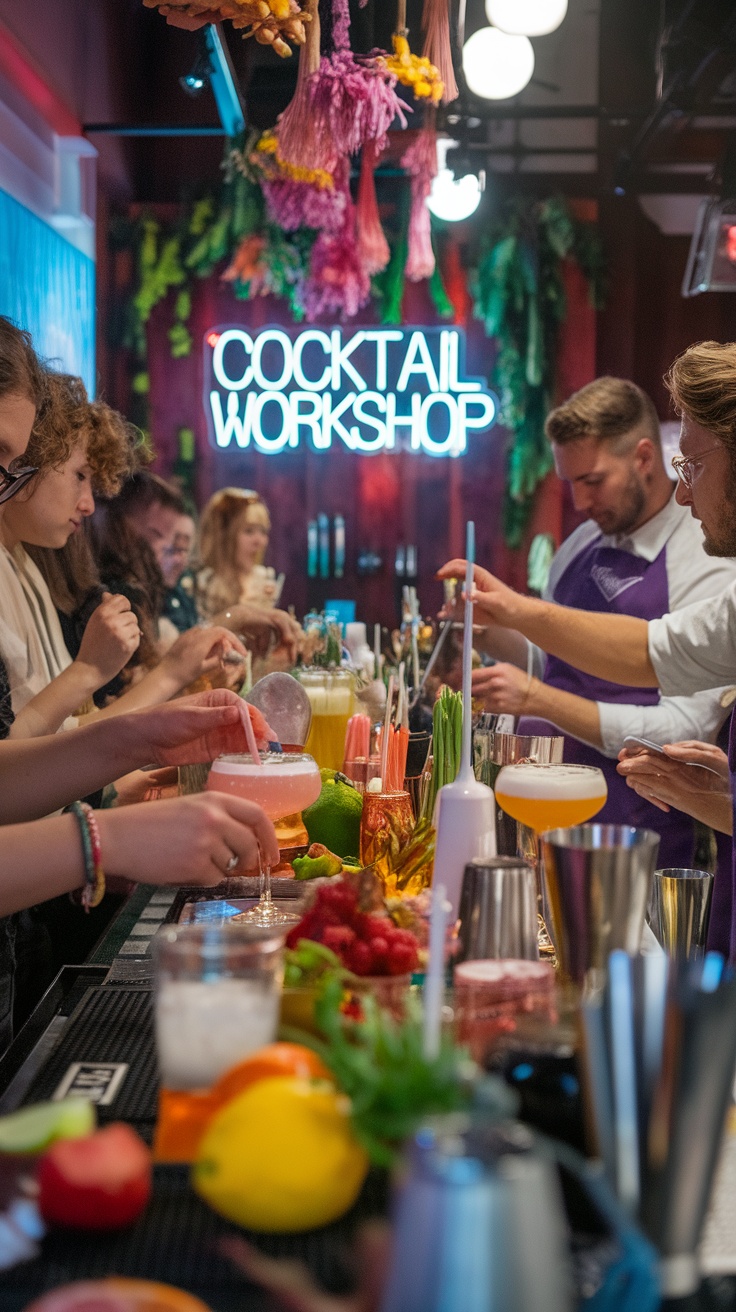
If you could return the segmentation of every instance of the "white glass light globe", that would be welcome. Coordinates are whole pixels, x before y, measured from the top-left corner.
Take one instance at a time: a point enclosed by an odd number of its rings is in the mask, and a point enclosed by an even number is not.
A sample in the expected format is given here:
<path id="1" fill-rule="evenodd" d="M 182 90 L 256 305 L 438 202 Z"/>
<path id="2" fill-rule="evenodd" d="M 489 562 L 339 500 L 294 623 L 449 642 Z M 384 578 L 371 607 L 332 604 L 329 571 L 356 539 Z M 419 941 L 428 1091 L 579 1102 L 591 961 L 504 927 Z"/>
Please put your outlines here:
<path id="1" fill-rule="evenodd" d="M 463 46 L 463 70 L 468 87 L 476 95 L 484 99 L 503 100 L 518 94 L 530 82 L 534 69 L 534 50 L 527 36 L 509 35 L 494 27 L 485 27 L 475 32 Z"/>
<path id="2" fill-rule="evenodd" d="M 470 174 L 455 180 L 450 169 L 442 168 L 433 180 L 430 194 L 427 200 L 428 209 L 439 219 L 450 222 L 461 221 L 471 216 L 477 209 L 480 201 L 481 187 L 477 176 Z"/>
<path id="3" fill-rule="evenodd" d="M 489 22 L 507 34 L 534 36 L 546 35 L 556 30 L 565 18 L 568 7 L 568 0 L 485 0 L 485 10 Z"/>

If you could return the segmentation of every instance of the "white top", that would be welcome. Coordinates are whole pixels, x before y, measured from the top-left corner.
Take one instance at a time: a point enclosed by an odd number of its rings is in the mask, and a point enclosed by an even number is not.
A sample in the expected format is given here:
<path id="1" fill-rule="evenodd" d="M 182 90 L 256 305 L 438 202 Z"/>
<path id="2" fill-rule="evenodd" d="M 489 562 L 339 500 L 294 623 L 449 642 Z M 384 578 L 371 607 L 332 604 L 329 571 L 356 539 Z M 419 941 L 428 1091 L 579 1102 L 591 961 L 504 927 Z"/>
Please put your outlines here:
<path id="1" fill-rule="evenodd" d="M 671 667 L 680 661 L 668 660 L 668 680 L 659 679 L 663 697 L 657 706 L 598 702 L 603 755 L 616 758 L 627 736 L 644 737 L 661 744 L 689 739 L 713 742 L 729 712 L 720 705 L 725 684 L 736 681 L 736 560 L 711 557 L 704 552 L 702 530 L 687 508 L 677 504 L 674 494 L 662 510 L 630 535 L 604 535 L 594 521 L 586 521 L 565 540 L 554 557 L 544 597 L 551 601 L 558 582 L 577 555 L 597 541 L 603 546 L 626 550 L 652 563 L 664 547 L 670 609 L 681 615 L 695 610 L 701 612 L 704 599 L 716 599 L 728 588 L 731 599 L 732 642 L 728 674 L 721 665 L 718 677 L 703 678 L 702 660 L 698 667 L 700 681 L 687 683 Z M 650 647 L 660 625 L 668 632 L 675 617 L 671 614 L 649 623 Z M 531 657 L 533 673 L 543 677 L 545 654 L 533 647 Z M 659 669 L 653 652 L 651 657 L 659 678 Z"/>
<path id="2" fill-rule="evenodd" d="M 714 598 L 685 607 L 677 612 L 649 622 L 648 629 L 649 652 L 661 689 L 669 696 L 694 693 L 698 690 L 736 686 L 736 582 Z"/>
<path id="3" fill-rule="evenodd" d="M 13 712 L 17 715 L 29 701 L 73 662 L 65 644 L 57 613 L 47 586 L 38 568 L 20 545 L 11 552 L 0 544 L 0 652 L 7 667 Z M 70 718 L 63 724 L 65 728 L 75 724 L 76 720 Z"/>

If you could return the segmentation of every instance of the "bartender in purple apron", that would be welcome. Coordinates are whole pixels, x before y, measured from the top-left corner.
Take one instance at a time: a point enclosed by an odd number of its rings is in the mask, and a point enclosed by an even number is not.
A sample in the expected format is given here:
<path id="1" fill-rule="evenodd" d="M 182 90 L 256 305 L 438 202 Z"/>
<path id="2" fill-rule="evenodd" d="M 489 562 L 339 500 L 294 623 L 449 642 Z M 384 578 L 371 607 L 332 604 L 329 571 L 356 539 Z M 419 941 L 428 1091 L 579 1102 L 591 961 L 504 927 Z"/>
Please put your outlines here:
<path id="1" fill-rule="evenodd" d="M 736 681 L 736 583 L 710 599 L 684 598 L 680 608 L 645 623 L 627 616 L 600 613 L 593 624 L 587 610 L 559 608 L 516 593 L 484 570 L 476 567 L 473 594 L 476 622 L 485 622 L 510 660 L 522 635 L 542 645 L 561 660 L 578 665 L 593 675 L 661 689 L 664 701 L 690 697 L 704 691 L 724 689 L 719 696 L 725 714 L 732 707 Z M 677 501 L 700 525 L 703 546 L 709 558 L 736 559 L 736 343 L 701 342 L 689 348 L 675 361 L 665 380 L 681 420 L 680 454 L 675 463 L 678 476 Z M 711 747 L 696 758 L 716 769 L 715 775 L 682 762 L 676 774 L 681 808 L 725 834 L 734 833 L 736 786 L 736 716 L 732 715 L 728 763 Z M 732 845 L 732 866 L 729 879 L 718 867 L 708 942 L 736 959 L 736 853 Z M 464 577 L 467 562 L 453 559 L 439 573 L 440 578 Z M 634 777 L 640 766 L 634 761 L 622 761 L 620 769 Z M 659 763 L 649 758 L 649 773 L 656 780 Z M 657 798 L 656 786 L 646 787 L 641 780 L 641 791 Z M 693 758 L 691 744 L 676 750 Z M 671 790 L 663 800 L 676 805 Z"/>
<path id="2" fill-rule="evenodd" d="M 559 549 L 552 563 L 545 597 L 567 607 L 605 614 L 624 614 L 650 621 L 695 601 L 715 596 L 736 580 L 736 562 L 708 557 L 699 526 L 675 497 L 675 486 L 663 460 L 658 419 L 650 397 L 629 381 L 602 377 L 579 391 L 549 415 L 546 426 L 559 477 L 569 483 L 575 508 L 587 517 Z M 677 809 L 665 813 L 631 788 L 617 771 L 618 755 L 629 735 L 669 744 L 685 739 L 714 741 L 727 716 L 720 688 L 682 697 L 661 698 L 657 687 L 629 687 L 579 671 L 571 664 L 530 647 L 521 636 L 504 631 L 502 652 L 512 660 L 475 673 L 473 689 L 489 710 L 521 716 L 518 733 L 565 734 L 564 761 L 600 766 L 607 778 L 608 801 L 595 820 L 651 828 L 660 833 L 659 867 L 692 866 L 694 851 L 694 821 Z M 488 648 L 493 652 L 495 631 L 488 633 Z M 509 650 L 509 640 L 518 641 L 517 651 Z"/>

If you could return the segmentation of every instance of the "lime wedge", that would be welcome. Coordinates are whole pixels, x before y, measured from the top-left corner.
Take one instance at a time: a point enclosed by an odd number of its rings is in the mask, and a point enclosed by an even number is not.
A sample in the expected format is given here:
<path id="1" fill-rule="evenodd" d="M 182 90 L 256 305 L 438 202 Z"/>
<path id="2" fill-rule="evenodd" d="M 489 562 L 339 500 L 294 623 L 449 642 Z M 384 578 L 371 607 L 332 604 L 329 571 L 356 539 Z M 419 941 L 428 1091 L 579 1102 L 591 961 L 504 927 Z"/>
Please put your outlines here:
<path id="1" fill-rule="evenodd" d="M 92 1134 L 96 1127 L 96 1115 L 94 1105 L 85 1099 L 69 1098 L 56 1102 L 44 1102 L 24 1108 L 0 1119 L 0 1153 L 39 1153 L 55 1140 L 79 1138 Z"/>

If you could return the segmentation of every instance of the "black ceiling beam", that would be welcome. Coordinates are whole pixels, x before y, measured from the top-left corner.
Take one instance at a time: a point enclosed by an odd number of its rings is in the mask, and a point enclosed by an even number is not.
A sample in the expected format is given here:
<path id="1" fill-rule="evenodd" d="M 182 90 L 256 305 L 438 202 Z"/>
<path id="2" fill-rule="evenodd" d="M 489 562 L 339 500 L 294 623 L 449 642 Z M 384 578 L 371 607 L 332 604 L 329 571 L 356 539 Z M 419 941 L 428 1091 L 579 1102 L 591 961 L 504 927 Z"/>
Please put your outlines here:
<path id="1" fill-rule="evenodd" d="M 148 125 L 117 123 L 94 123 L 83 125 L 83 133 L 88 134 L 103 134 L 132 137 L 223 137 L 225 133 L 221 125 L 172 125 L 168 124 Z"/>

